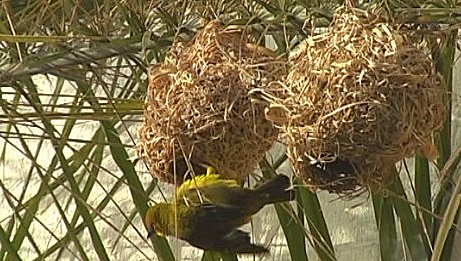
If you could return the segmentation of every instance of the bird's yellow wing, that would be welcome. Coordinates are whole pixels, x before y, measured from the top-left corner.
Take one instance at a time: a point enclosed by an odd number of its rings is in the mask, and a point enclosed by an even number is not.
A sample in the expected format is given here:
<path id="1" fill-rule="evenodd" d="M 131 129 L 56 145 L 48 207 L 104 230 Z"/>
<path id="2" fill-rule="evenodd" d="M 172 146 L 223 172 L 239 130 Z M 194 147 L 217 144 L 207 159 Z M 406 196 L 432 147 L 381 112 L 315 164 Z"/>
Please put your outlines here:
<path id="1" fill-rule="evenodd" d="M 192 204 L 194 205 L 201 204 L 206 202 L 216 204 L 227 205 L 229 200 L 237 194 L 244 191 L 236 180 L 228 178 L 224 178 L 220 175 L 215 173 L 213 168 L 209 167 L 207 170 L 207 174 L 195 176 L 194 178 L 185 181 L 176 191 L 176 199 L 179 201 L 183 201 L 188 205 Z"/>

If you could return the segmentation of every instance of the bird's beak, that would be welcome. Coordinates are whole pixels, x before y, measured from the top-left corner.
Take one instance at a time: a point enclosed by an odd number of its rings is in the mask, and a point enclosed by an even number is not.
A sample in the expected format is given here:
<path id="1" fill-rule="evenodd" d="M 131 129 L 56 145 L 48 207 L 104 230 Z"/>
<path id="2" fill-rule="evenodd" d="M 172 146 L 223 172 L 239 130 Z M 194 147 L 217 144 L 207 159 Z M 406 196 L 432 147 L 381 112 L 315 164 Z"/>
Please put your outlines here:
<path id="1" fill-rule="evenodd" d="M 154 234 L 158 236 L 164 236 L 164 234 L 158 231 L 156 231 L 152 228 L 148 230 L 147 239 L 151 238 Z"/>
<path id="2" fill-rule="evenodd" d="M 151 231 L 148 231 L 147 238 L 148 239 L 152 237 L 155 233 L 152 229 Z"/>

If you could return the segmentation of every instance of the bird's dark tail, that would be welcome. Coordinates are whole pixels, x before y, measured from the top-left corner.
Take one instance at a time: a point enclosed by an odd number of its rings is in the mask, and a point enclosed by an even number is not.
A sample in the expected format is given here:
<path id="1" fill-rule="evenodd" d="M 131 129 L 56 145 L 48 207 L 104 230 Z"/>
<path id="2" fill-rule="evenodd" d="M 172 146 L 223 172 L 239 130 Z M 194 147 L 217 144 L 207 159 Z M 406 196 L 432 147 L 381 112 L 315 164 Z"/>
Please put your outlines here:
<path id="1" fill-rule="evenodd" d="M 275 178 L 263 184 L 255 189 L 255 192 L 261 197 L 265 204 L 278 203 L 293 200 L 295 196 L 295 192 L 291 185 L 289 177 L 282 175 L 277 175 Z"/>
<path id="2" fill-rule="evenodd" d="M 261 254 L 268 253 L 269 251 L 266 247 L 259 245 L 254 244 L 250 244 L 246 246 L 241 246 L 238 248 L 234 249 L 237 254 Z"/>

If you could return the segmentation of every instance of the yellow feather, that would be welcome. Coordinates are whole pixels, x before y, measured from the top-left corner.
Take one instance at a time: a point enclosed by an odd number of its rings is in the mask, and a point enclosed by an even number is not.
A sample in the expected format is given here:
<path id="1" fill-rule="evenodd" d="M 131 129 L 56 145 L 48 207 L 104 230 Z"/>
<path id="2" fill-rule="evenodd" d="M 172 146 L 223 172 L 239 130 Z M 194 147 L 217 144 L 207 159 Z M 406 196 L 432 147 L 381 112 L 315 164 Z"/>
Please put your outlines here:
<path id="1" fill-rule="evenodd" d="M 220 177 L 222 175 L 216 174 L 216 170 L 212 167 L 207 167 L 207 174 L 195 176 L 194 178 L 184 181 L 182 185 L 177 189 L 176 194 L 177 198 L 180 198 L 185 195 L 185 192 L 192 189 L 197 189 L 219 185 L 223 185 L 227 187 L 240 187 L 237 181 L 233 179 Z"/>

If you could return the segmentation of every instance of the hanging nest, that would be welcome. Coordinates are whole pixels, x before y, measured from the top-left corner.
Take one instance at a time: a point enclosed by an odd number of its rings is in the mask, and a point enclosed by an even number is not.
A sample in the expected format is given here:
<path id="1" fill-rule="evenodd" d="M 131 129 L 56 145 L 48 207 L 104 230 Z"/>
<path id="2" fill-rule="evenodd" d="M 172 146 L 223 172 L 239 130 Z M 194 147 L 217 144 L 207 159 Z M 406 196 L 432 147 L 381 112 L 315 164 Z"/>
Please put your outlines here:
<path id="1" fill-rule="evenodd" d="M 185 45 L 180 42 L 175 42 L 164 63 L 152 67 L 149 73 L 149 84 L 144 113 L 144 121 L 140 131 L 141 144 L 138 148 L 138 154 L 147 164 L 152 175 L 163 181 L 179 184 L 191 173 L 204 174 L 204 165 L 211 165 L 226 177 L 243 179 L 253 172 L 257 164 L 271 147 L 278 135 L 278 131 L 264 116 L 264 105 L 253 103 L 248 92 L 254 87 L 265 88 L 270 83 L 285 73 L 284 64 L 275 57 L 274 53 L 269 50 L 250 43 L 250 38 L 243 29 L 225 30 L 219 21 L 211 21 L 190 43 Z"/>
<path id="2" fill-rule="evenodd" d="M 341 194 L 351 194 L 360 192 L 365 188 L 378 189 L 386 179 L 386 175 L 396 162 L 419 152 L 428 154 L 433 151 L 432 140 L 433 132 L 441 130 L 446 112 L 446 95 L 442 77 L 435 72 L 435 68 L 428 51 L 422 43 L 416 44 L 409 31 L 399 30 L 398 26 L 390 23 L 377 14 L 349 7 L 339 10 L 327 32 L 311 37 L 302 44 L 292 60 L 293 65 L 287 77 L 286 84 L 276 92 L 265 96 L 272 102 L 265 116 L 282 129 L 295 172 L 311 189 L 322 189 Z"/>

